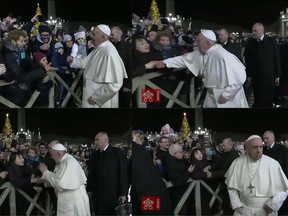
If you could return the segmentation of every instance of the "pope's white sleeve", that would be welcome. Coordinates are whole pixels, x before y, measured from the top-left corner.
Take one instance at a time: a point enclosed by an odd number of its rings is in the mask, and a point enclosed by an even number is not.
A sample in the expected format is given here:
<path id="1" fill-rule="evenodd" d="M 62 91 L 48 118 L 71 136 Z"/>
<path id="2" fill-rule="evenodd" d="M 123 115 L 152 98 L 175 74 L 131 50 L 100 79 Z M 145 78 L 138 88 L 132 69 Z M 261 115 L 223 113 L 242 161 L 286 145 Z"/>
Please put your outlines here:
<path id="1" fill-rule="evenodd" d="M 184 60 L 183 56 L 178 56 L 176 57 L 169 58 L 165 60 L 164 61 L 164 62 L 167 68 L 185 68 L 186 66 L 183 60 Z"/>
<path id="2" fill-rule="evenodd" d="M 277 212 L 280 208 L 288 195 L 288 190 L 286 191 L 277 193 L 273 198 L 269 200 L 266 204 L 267 205 L 275 212 Z"/>
<path id="3" fill-rule="evenodd" d="M 96 89 L 93 94 L 92 96 L 93 100 L 97 103 L 97 105 L 101 107 L 104 103 L 111 99 L 120 89 L 122 87 L 123 83 L 122 82 L 120 83 L 106 83 L 101 84 L 100 88 Z"/>
<path id="4" fill-rule="evenodd" d="M 73 62 L 70 65 L 71 68 L 84 69 L 85 69 L 89 60 L 91 56 L 89 54 L 88 56 L 81 58 L 74 58 Z"/>
<path id="5" fill-rule="evenodd" d="M 57 176 L 52 172 L 48 170 L 44 172 L 41 178 L 49 182 L 51 186 L 57 190 L 58 191 L 63 191 L 64 189 L 59 186 L 59 184 L 60 178 Z"/>
<path id="6" fill-rule="evenodd" d="M 232 207 L 233 211 L 234 210 L 239 207 L 242 207 L 242 202 L 241 204 L 240 198 L 238 194 L 238 191 L 232 188 L 228 188 L 228 192 L 229 194 L 230 200 Z"/>
<path id="7" fill-rule="evenodd" d="M 222 97 L 223 96 L 230 100 L 233 100 L 234 98 L 240 90 L 241 89 L 243 85 L 238 83 L 239 84 L 234 84 L 226 87 L 224 88 L 224 92 L 222 93 Z"/>

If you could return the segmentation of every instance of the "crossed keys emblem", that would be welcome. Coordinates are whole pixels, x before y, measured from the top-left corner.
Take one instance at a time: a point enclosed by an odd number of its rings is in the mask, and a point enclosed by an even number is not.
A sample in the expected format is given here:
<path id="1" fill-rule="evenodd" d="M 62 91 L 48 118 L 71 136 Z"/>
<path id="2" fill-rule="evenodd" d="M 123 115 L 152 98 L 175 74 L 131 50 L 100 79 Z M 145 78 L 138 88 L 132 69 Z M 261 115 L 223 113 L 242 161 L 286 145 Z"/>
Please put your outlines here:
<path id="1" fill-rule="evenodd" d="M 152 102 L 153 102 L 154 94 L 154 93 L 148 90 L 149 91 L 144 92 L 143 94 L 144 98 L 144 102 L 149 102 L 147 101 Z"/>
<path id="2" fill-rule="evenodd" d="M 144 210 L 152 210 L 153 209 L 154 201 L 148 198 L 147 199 L 143 201 L 143 206 Z"/>

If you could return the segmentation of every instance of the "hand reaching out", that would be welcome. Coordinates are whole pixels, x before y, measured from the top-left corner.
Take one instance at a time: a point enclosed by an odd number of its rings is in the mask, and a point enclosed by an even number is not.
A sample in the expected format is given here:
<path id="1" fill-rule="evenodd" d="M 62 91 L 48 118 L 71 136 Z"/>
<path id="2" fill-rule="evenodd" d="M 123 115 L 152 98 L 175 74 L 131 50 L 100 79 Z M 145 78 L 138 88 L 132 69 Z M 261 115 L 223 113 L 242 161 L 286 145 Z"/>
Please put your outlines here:
<path id="1" fill-rule="evenodd" d="M 146 64 L 145 65 L 146 70 L 147 69 L 151 69 L 155 68 L 155 61 L 151 61 L 149 62 Z"/>
<path id="2" fill-rule="evenodd" d="M 156 68 L 161 69 L 161 68 L 165 68 L 166 66 L 164 62 L 165 61 L 156 61 L 155 66 L 156 64 Z"/>

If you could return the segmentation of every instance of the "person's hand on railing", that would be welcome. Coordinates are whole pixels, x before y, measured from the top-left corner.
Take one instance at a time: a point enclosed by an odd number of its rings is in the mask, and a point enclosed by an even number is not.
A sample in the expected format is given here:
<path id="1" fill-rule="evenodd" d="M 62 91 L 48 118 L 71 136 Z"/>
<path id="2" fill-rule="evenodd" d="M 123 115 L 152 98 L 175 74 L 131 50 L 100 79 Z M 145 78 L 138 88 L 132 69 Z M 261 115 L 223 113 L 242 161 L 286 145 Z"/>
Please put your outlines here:
<path id="1" fill-rule="evenodd" d="M 147 69 L 151 69 L 155 68 L 155 61 L 151 61 L 149 62 L 146 64 L 145 65 L 146 70 Z"/>
<path id="2" fill-rule="evenodd" d="M 0 64 L 0 75 L 7 73 L 6 72 L 6 68 L 5 64 Z"/>
<path id="3" fill-rule="evenodd" d="M 191 164 L 187 171 L 191 173 L 194 171 L 195 165 L 194 166 L 192 165 Z"/>
<path id="4" fill-rule="evenodd" d="M 156 68 L 161 69 L 161 68 L 165 68 L 166 66 L 164 62 L 165 61 L 156 61 L 155 64 Z"/>
<path id="5" fill-rule="evenodd" d="M 205 173 L 207 174 L 207 178 L 212 178 L 212 173 L 208 171 Z"/>
<path id="6" fill-rule="evenodd" d="M 3 171 L 1 172 L 0 173 L 0 177 L 3 179 L 5 179 L 8 173 L 7 171 Z"/>

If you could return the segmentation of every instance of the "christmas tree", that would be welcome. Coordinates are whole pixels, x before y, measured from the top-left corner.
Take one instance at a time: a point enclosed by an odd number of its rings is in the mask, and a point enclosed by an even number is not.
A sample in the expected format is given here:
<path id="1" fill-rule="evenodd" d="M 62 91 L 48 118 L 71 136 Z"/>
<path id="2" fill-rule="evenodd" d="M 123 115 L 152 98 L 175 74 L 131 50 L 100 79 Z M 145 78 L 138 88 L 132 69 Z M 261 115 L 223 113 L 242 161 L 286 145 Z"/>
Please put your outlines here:
<path id="1" fill-rule="evenodd" d="M 10 137 L 13 136 L 13 132 L 10 121 L 9 116 L 9 114 L 6 114 L 6 118 L 4 126 L 2 132 L 2 136 L 6 137 Z"/>
<path id="2" fill-rule="evenodd" d="M 160 16 L 160 14 L 156 0 L 152 0 L 151 6 L 150 7 L 149 16 L 151 20 L 151 21 L 148 27 L 147 26 L 148 31 L 150 31 L 152 27 L 153 23 L 154 25 L 159 18 Z"/>
<path id="3" fill-rule="evenodd" d="M 10 121 L 9 116 L 9 114 L 6 114 L 6 118 L 2 132 L 2 138 L 4 138 L 6 143 L 6 148 L 10 148 L 11 146 L 12 140 L 14 135 L 13 132 Z"/>
<path id="4" fill-rule="evenodd" d="M 43 24 L 38 20 L 38 17 L 37 18 L 34 22 L 34 24 L 31 31 L 31 36 L 33 37 L 37 35 L 39 31 L 39 26 Z M 38 2 L 36 11 L 35 16 L 38 16 L 42 15 L 41 9 L 39 4 Z"/>
<path id="5" fill-rule="evenodd" d="M 191 130 L 189 125 L 188 120 L 186 116 L 186 113 L 184 113 L 184 114 L 181 127 L 180 132 L 183 139 L 187 141 L 191 134 Z"/>

